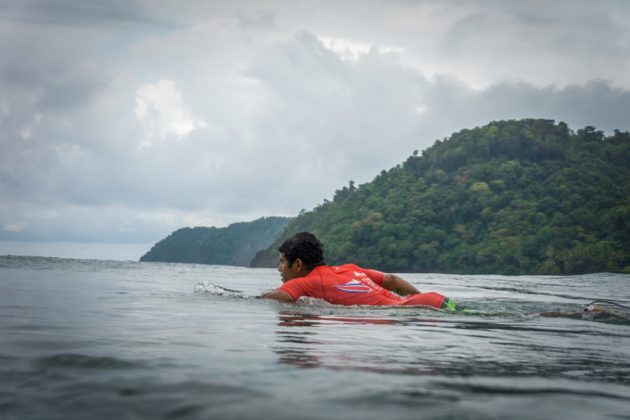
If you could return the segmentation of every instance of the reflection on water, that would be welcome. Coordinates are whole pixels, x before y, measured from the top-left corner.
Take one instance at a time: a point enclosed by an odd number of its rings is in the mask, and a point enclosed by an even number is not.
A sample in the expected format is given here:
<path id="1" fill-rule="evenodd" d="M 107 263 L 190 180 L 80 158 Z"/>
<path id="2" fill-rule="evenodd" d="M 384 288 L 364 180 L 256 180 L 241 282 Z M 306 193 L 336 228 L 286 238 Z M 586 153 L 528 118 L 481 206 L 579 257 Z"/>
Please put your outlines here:
<path id="1" fill-rule="evenodd" d="M 625 349 L 621 350 L 613 345 L 616 341 L 630 339 L 630 330 L 622 334 L 606 325 L 590 324 L 571 325 L 572 319 L 567 319 L 568 325 L 546 324 L 544 317 L 522 316 L 512 320 L 473 318 L 451 314 L 440 314 L 441 317 L 399 316 L 351 316 L 328 314 L 308 314 L 303 311 L 281 310 L 277 314 L 276 340 L 272 349 L 278 356 L 278 363 L 304 368 L 320 367 L 336 370 L 351 370 L 410 375 L 440 375 L 448 377 L 497 376 L 554 378 L 558 377 L 577 378 L 616 383 L 630 384 L 630 360 Z M 601 339 L 610 340 L 610 345 L 602 344 Z M 593 344 L 598 341 L 601 345 L 594 348 Z M 605 319 L 609 316 L 598 314 Z"/>
<path id="2" fill-rule="evenodd" d="M 332 369 L 357 370 L 376 372 L 409 373 L 435 373 L 435 367 L 411 363 L 404 367 L 397 358 L 400 354 L 400 348 L 409 347 L 410 343 L 394 346 L 390 343 L 383 347 L 376 349 L 372 347 L 389 335 L 388 329 L 423 324 L 427 327 L 435 326 L 439 321 L 432 318 L 410 317 L 401 318 L 368 316 L 344 316 L 308 314 L 299 311 L 283 310 L 278 312 L 278 319 L 276 331 L 276 344 L 271 348 L 278 356 L 278 362 L 304 368 L 324 367 Z M 387 350 L 394 350 L 394 354 L 387 354 Z"/>
<path id="3" fill-rule="evenodd" d="M 329 324 L 337 322 L 343 324 L 355 324 L 394 325 L 400 321 L 389 319 L 382 319 L 371 317 L 341 317 L 318 315 L 307 315 L 290 311 L 280 311 L 278 315 L 278 327 L 276 331 L 278 345 L 273 347 L 273 351 L 279 355 L 279 363 L 288 364 L 304 368 L 310 368 L 323 366 L 322 359 L 316 355 L 320 352 L 318 347 L 325 345 L 325 342 L 317 340 L 317 327 L 321 324 Z"/>

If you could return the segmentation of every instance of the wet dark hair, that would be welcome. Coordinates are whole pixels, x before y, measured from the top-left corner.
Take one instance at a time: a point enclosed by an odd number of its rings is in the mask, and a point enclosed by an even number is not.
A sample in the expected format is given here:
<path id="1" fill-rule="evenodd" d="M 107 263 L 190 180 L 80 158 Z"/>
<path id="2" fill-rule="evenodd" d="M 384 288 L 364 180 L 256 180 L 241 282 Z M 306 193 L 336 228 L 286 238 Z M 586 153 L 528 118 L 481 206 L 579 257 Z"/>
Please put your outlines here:
<path id="1" fill-rule="evenodd" d="M 298 258 L 302 261 L 309 270 L 317 266 L 326 265 L 323 254 L 323 244 L 312 234 L 308 232 L 302 232 L 296 234 L 284 241 L 278 250 L 285 255 L 284 256 L 290 265 Z"/>

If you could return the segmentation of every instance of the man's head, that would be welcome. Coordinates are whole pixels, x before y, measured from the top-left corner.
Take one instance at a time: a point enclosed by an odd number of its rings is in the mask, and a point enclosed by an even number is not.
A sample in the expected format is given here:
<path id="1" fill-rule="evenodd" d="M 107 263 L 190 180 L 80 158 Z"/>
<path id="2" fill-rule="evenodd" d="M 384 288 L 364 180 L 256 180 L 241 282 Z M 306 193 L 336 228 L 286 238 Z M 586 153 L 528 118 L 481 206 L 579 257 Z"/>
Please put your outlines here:
<path id="1" fill-rule="evenodd" d="M 283 242 L 283 244 L 279 247 L 280 257 L 278 268 L 281 274 L 282 281 L 285 282 L 294 278 L 305 276 L 316 266 L 325 265 L 323 254 L 323 245 L 314 235 L 308 232 L 303 232 L 294 235 Z"/>

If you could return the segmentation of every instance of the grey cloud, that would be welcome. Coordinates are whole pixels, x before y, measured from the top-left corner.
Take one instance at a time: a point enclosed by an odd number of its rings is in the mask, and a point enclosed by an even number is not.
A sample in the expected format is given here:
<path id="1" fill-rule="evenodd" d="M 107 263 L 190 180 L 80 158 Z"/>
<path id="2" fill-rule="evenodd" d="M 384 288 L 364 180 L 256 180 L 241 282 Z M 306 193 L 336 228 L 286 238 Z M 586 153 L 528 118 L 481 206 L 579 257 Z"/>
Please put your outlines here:
<path id="1" fill-rule="evenodd" d="M 514 112 L 537 116 L 547 116 L 564 121 L 574 128 L 580 128 L 586 125 L 593 125 L 600 129 L 610 132 L 615 129 L 629 130 L 630 116 L 630 91 L 616 88 L 601 80 L 592 80 L 583 85 L 571 85 L 564 88 L 547 87 L 538 89 L 529 87 L 525 85 L 499 85 L 489 89 L 485 95 L 489 103 L 498 104 L 502 102 Z M 495 113 L 500 111 L 495 109 Z"/>
<path id="2" fill-rule="evenodd" d="M 268 117 L 276 120 L 274 127 L 285 132 L 275 134 L 294 139 L 292 146 L 295 151 L 304 143 L 313 148 L 304 150 L 304 170 L 314 170 L 318 163 L 329 172 L 340 166 L 345 168 L 339 175 L 344 176 L 350 172 L 357 178 L 364 180 L 370 178 L 376 155 L 381 162 L 393 163 L 401 154 L 400 143 L 411 140 L 415 123 L 415 103 L 422 76 L 401 66 L 394 55 L 382 54 L 375 50 L 355 63 L 343 61 L 309 33 L 300 33 L 288 44 L 275 47 L 260 54 L 251 66 L 248 74 L 261 81 L 266 89 L 273 92 L 275 98 L 280 99 L 281 107 Z M 392 143 L 383 151 L 383 144 L 386 140 Z"/>
<path id="3" fill-rule="evenodd" d="M 235 14 L 241 26 L 242 27 L 247 30 L 252 29 L 271 29 L 276 28 L 276 23 L 275 14 L 272 10 L 268 9 L 261 10 L 256 10 L 252 12 L 247 13 L 239 12 Z"/>
<path id="4" fill-rule="evenodd" d="M 602 81 L 590 81 L 583 85 L 572 85 L 562 88 L 551 86 L 539 88 L 525 83 L 506 83 L 494 85 L 480 91 L 461 89 L 461 86 L 450 86 L 445 82 L 435 86 L 431 93 L 433 98 L 442 97 L 445 92 L 451 92 L 448 101 L 438 100 L 434 102 L 437 106 L 430 111 L 431 117 L 436 114 L 455 116 L 461 126 L 465 127 L 493 120 L 515 118 L 549 118 L 565 122 L 575 129 L 590 125 L 609 132 L 615 129 L 628 130 L 630 118 L 630 91 L 615 88 Z"/>
<path id="5" fill-rule="evenodd" d="M 476 47 L 485 35 L 489 23 L 487 17 L 481 14 L 477 13 L 466 16 L 455 22 L 443 36 L 441 42 L 441 49 L 451 54 L 457 55 L 469 52 L 470 48 Z"/>
<path id="6" fill-rule="evenodd" d="M 22 217 L 17 218 L 12 214 L 8 214 L 0 209 L 0 221 L 4 222 L 0 229 L 0 240 L 39 241 L 96 242 L 118 243 L 133 242 L 151 242 L 163 235 L 167 229 L 173 230 L 179 227 L 171 221 L 158 218 L 144 218 L 137 216 L 144 212 L 137 208 L 114 205 L 96 206 L 74 206 L 65 204 L 61 206 L 48 206 L 44 205 L 34 208 L 31 204 L 17 202 L 12 206 L 11 212 L 20 211 Z M 177 215 L 176 211 L 165 209 L 160 211 Z M 14 224 L 14 230 L 6 228 Z"/>
<path id="7" fill-rule="evenodd" d="M 595 78 L 606 79 L 630 88 L 630 66 L 624 59 L 630 52 L 628 40 L 630 25 L 618 16 L 630 14 L 630 3 L 623 4 L 612 2 L 580 2 L 564 1 L 540 3 L 536 2 L 493 1 L 489 2 L 461 2 L 456 9 L 453 2 L 445 2 L 438 16 L 443 22 L 443 30 L 436 28 L 436 33 L 430 36 L 435 41 L 427 43 L 425 36 L 415 41 L 408 37 L 408 47 L 418 56 L 424 55 L 439 63 L 438 73 L 467 74 L 463 79 L 487 85 L 495 83 L 497 79 L 532 82 L 540 86 L 553 83 L 570 84 L 582 83 Z"/>
<path id="8" fill-rule="evenodd" d="M 42 111 L 76 108 L 91 100 L 97 92 L 107 87 L 110 81 L 109 75 L 100 71 L 92 66 L 89 68 L 83 68 L 73 69 L 68 73 L 62 73 L 50 78 L 51 80 L 47 81 L 46 88 L 41 100 Z"/>
<path id="9" fill-rule="evenodd" d="M 163 25 L 165 21 L 158 21 L 148 16 L 132 2 L 121 0 L 111 0 L 106 2 L 92 1 L 62 0 L 4 0 L 0 5 L 0 19 L 7 21 L 19 21 L 38 24 L 71 25 L 85 26 L 105 24 L 124 25 L 138 24 L 157 25 Z"/>

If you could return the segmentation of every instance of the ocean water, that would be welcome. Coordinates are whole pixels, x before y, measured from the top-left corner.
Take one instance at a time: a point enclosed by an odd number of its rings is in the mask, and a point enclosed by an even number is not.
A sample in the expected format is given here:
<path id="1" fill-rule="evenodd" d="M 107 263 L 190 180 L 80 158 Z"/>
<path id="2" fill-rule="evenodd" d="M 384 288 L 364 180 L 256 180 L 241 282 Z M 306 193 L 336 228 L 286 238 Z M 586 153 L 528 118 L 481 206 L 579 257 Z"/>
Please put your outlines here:
<path id="1" fill-rule="evenodd" d="M 438 291 L 471 308 L 472 314 L 455 314 L 420 308 L 365 308 L 337 307 L 312 299 L 289 305 L 256 297 L 280 284 L 276 270 L 214 266 L 16 257 L 0 257 L 0 419 L 365 419 L 512 419 L 569 418 L 573 419 L 630 418 L 630 310 L 608 305 L 616 313 L 549 317 L 540 313 L 579 311 L 592 300 L 611 299 L 630 307 L 630 276 L 605 274 L 564 277 L 520 276 L 465 276 L 412 273 L 404 276 L 422 291 Z"/>

